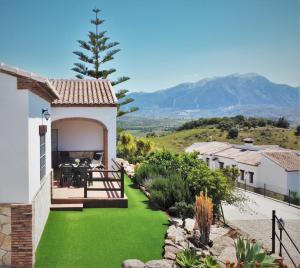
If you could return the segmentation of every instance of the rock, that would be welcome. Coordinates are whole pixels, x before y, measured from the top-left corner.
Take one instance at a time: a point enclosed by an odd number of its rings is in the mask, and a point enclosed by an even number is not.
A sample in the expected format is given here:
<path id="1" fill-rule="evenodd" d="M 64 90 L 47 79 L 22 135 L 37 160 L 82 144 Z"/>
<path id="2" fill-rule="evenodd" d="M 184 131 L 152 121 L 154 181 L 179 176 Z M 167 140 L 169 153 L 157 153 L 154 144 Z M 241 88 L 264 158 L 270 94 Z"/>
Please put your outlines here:
<path id="1" fill-rule="evenodd" d="M 125 260 L 122 264 L 122 268 L 144 268 L 147 266 L 144 263 L 139 260 L 135 259 L 128 259 L 130 260 Z"/>
<path id="2" fill-rule="evenodd" d="M 1 214 L 5 216 L 9 216 L 10 218 L 11 214 L 11 208 L 9 207 L 0 207 L 0 214 Z"/>
<path id="3" fill-rule="evenodd" d="M 167 252 L 164 254 L 164 257 L 165 259 L 174 260 L 175 262 L 176 256 L 174 253 L 170 252 Z"/>
<path id="4" fill-rule="evenodd" d="M 187 249 L 188 247 L 188 243 L 185 241 L 183 241 L 179 243 L 179 246 L 184 249 Z"/>
<path id="5" fill-rule="evenodd" d="M 5 266 L 6 264 L 8 268 L 11 263 L 11 252 L 8 252 L 3 256 L 2 261 L 3 259 L 3 263 Z"/>
<path id="6" fill-rule="evenodd" d="M 172 224 L 173 224 L 177 227 L 179 227 L 183 225 L 183 220 L 179 218 L 171 218 L 170 220 Z"/>
<path id="7" fill-rule="evenodd" d="M 9 223 L 5 224 L 1 225 L 3 226 L 0 225 L 0 232 L 4 233 L 2 234 L 10 235 L 11 233 L 11 224 Z"/>
<path id="8" fill-rule="evenodd" d="M 166 239 L 164 243 L 165 245 L 176 246 L 176 245 L 172 240 L 168 239 Z"/>
<path id="9" fill-rule="evenodd" d="M 165 261 L 169 263 L 172 267 L 175 265 L 176 265 L 174 260 L 164 259 Z"/>
<path id="10" fill-rule="evenodd" d="M 212 248 L 210 250 L 212 254 L 212 255 L 216 256 L 217 260 L 221 262 L 225 263 L 228 259 L 234 262 L 236 261 L 236 252 L 233 239 L 227 236 L 223 236 L 219 237 L 214 240 L 214 244 Z"/>
<path id="11" fill-rule="evenodd" d="M 211 240 L 213 241 L 219 237 L 220 237 L 226 234 L 227 232 L 228 234 L 229 228 L 219 227 L 215 226 L 211 226 L 210 237 Z"/>
<path id="12" fill-rule="evenodd" d="M 203 250 L 202 253 L 202 257 L 206 258 L 204 257 L 209 256 L 211 255 L 209 251 L 207 250 Z"/>
<path id="13" fill-rule="evenodd" d="M 186 219 L 185 220 L 185 231 L 186 229 L 187 233 L 191 233 L 189 234 L 193 233 L 193 232 L 195 225 L 195 219 L 188 218 Z"/>
<path id="14" fill-rule="evenodd" d="M 170 252 L 176 254 L 181 251 L 182 251 L 182 250 L 178 248 L 173 246 L 168 246 L 168 245 L 164 247 L 165 252 Z"/>
<path id="15" fill-rule="evenodd" d="M 176 226 L 172 225 L 168 228 L 167 233 L 167 239 L 169 239 L 173 241 L 174 243 L 178 243 L 182 241 L 185 241 L 184 233 L 185 234 L 183 229 L 179 227 L 174 227 Z"/>
<path id="16" fill-rule="evenodd" d="M 147 262 L 146 265 L 147 268 L 172 268 L 172 265 L 170 264 L 165 260 L 154 260 Z"/>
<path id="17" fill-rule="evenodd" d="M 5 236 L 4 240 L 2 241 L 1 248 L 2 249 L 6 251 L 11 251 L 11 237 L 9 236 Z"/>

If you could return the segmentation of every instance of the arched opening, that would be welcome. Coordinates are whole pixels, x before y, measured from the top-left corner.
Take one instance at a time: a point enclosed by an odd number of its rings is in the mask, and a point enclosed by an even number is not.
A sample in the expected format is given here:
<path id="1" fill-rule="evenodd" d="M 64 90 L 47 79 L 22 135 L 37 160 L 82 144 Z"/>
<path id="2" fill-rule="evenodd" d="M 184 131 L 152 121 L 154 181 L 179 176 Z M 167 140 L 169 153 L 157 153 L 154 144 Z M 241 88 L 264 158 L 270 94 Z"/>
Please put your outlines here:
<path id="1" fill-rule="evenodd" d="M 58 166 L 62 160 L 62 156 L 67 154 L 72 158 L 89 158 L 93 157 L 94 153 L 99 152 L 103 152 L 103 164 L 107 169 L 108 165 L 108 131 L 106 126 L 101 122 L 93 119 L 77 117 L 73 117 L 69 118 L 65 118 L 57 120 L 52 122 L 51 128 L 52 140 L 52 165 L 54 168 Z"/>

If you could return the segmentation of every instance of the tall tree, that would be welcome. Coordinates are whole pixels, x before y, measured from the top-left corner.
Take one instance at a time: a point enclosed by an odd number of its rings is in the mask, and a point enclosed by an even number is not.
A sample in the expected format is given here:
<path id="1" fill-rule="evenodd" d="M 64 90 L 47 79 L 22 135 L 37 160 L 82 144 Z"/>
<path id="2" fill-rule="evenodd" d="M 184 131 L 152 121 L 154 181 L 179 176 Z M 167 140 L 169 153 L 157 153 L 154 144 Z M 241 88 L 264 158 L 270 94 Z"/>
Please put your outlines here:
<path id="1" fill-rule="evenodd" d="M 103 64 L 108 62 L 114 59 L 114 55 L 120 51 L 120 49 L 116 48 L 119 44 L 118 42 L 110 42 L 109 39 L 106 35 L 106 31 L 99 31 L 99 27 L 104 21 L 99 18 L 99 14 L 100 10 L 96 8 L 92 10 L 95 14 L 95 19 L 91 20 L 91 22 L 95 27 L 95 31 L 89 31 L 88 36 L 88 41 L 78 40 L 80 46 L 84 52 L 80 51 L 74 51 L 73 53 L 78 56 L 80 63 L 74 63 L 72 70 L 77 73 L 76 78 L 82 79 L 87 76 L 97 79 L 105 79 L 117 71 L 113 68 L 107 69 L 103 68 Z M 116 93 L 116 96 L 119 101 L 117 106 L 118 110 L 118 117 L 138 110 L 137 106 L 129 109 L 125 110 L 120 109 L 125 105 L 134 101 L 134 99 L 126 97 L 128 90 L 122 89 Z M 111 82 L 113 86 L 124 82 L 130 79 L 130 78 L 126 76 L 122 76 L 116 80 Z"/>

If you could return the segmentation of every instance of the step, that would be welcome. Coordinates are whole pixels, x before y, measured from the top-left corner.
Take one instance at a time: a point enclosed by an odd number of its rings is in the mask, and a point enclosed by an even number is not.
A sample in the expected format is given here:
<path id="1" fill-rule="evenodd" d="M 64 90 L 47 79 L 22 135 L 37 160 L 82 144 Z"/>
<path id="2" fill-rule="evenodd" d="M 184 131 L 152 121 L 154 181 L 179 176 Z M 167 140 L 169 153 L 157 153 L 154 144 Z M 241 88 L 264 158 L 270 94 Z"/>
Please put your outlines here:
<path id="1" fill-rule="evenodd" d="M 50 208 L 51 211 L 82 211 L 83 209 L 83 203 L 77 203 L 75 204 L 52 204 Z"/>

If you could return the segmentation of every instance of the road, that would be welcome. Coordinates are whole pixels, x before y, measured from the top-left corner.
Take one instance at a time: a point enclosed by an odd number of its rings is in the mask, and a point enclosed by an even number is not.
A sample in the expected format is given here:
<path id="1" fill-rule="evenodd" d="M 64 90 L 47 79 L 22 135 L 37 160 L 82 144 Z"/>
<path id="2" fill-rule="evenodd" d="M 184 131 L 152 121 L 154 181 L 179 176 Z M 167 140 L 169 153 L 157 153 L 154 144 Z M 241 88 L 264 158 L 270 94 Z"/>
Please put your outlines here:
<path id="1" fill-rule="evenodd" d="M 226 220 L 246 233 L 251 237 L 264 244 L 269 249 L 271 249 L 271 226 L 272 210 L 276 210 L 276 214 L 278 218 L 282 218 L 285 222 L 285 227 L 299 249 L 300 249 L 300 209 L 288 205 L 254 193 L 237 190 L 242 192 L 248 200 L 241 210 L 235 206 L 223 204 L 224 215 Z M 292 245 L 286 236 L 283 234 L 283 241 L 296 264 L 300 265 L 300 255 Z M 276 251 L 278 252 L 280 242 L 276 241 Z M 283 257 L 288 260 L 288 257 L 283 250 Z"/>

